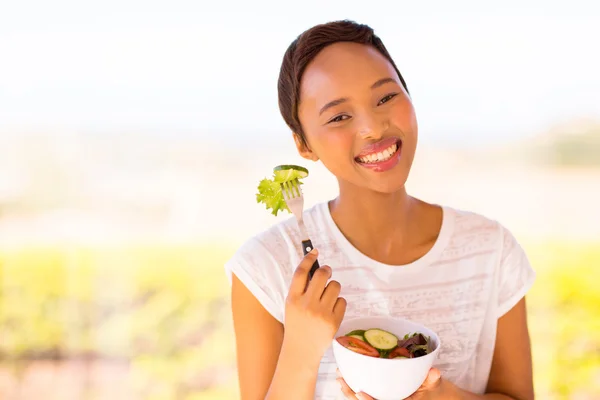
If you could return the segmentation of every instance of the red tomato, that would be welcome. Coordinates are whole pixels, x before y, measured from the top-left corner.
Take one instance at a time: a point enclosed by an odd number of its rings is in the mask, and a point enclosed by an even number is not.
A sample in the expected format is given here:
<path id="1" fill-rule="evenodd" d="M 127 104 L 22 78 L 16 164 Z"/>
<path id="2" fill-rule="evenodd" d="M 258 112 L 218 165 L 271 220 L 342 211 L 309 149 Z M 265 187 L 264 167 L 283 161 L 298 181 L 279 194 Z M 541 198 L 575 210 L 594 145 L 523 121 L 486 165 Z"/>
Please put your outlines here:
<path id="1" fill-rule="evenodd" d="M 398 357 L 404 357 L 411 358 L 411 354 L 410 353 L 406 348 L 402 347 L 396 347 L 391 353 L 390 351 L 389 358 L 392 359 Z"/>
<path id="2" fill-rule="evenodd" d="M 359 339 L 347 336 L 339 336 L 336 340 L 344 347 L 360 354 L 372 357 L 380 357 L 378 350 L 373 347 L 367 343 Z"/>

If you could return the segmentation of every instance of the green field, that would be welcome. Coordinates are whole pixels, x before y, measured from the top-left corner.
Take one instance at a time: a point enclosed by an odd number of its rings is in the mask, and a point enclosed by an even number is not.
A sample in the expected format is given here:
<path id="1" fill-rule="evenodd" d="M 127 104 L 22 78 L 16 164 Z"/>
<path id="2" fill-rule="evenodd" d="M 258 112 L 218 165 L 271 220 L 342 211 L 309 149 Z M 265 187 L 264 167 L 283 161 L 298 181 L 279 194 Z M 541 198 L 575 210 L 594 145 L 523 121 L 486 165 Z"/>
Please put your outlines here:
<path id="1" fill-rule="evenodd" d="M 142 399 L 238 399 L 228 289 L 222 265 L 234 249 L 226 246 L 150 245 L 123 248 L 30 248 L 0 252 L 0 398 L 10 385 L 23 385 L 29 366 L 39 360 L 49 360 L 57 364 L 84 356 L 89 359 L 128 360 L 128 373 L 122 378 Z M 600 292 L 595 286 L 600 280 L 600 243 L 570 245 L 548 243 L 526 247 L 538 275 L 538 280 L 529 297 L 530 321 L 534 351 L 535 384 L 538 397 L 543 399 L 600 398 Z M 85 398 L 97 398 L 91 387 Z"/>

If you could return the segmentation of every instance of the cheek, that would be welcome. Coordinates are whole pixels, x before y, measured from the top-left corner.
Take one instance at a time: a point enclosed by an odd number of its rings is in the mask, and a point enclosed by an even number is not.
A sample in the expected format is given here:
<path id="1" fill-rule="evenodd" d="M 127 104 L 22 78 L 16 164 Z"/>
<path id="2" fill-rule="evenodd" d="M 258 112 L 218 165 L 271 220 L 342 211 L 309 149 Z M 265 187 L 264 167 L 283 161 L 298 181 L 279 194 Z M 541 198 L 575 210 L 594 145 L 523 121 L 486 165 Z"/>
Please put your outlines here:
<path id="1" fill-rule="evenodd" d="M 408 101 L 400 102 L 395 105 L 391 111 L 390 116 L 390 120 L 391 124 L 401 129 L 406 135 L 411 136 L 417 134 L 417 124 L 415 112 L 411 102 L 407 100 Z"/>
<path id="2" fill-rule="evenodd" d="M 337 129 L 326 129 L 319 132 L 314 135 L 314 148 L 318 156 L 322 159 L 331 159 L 343 157 L 347 158 L 352 149 L 354 138 L 350 129 L 339 128 Z"/>

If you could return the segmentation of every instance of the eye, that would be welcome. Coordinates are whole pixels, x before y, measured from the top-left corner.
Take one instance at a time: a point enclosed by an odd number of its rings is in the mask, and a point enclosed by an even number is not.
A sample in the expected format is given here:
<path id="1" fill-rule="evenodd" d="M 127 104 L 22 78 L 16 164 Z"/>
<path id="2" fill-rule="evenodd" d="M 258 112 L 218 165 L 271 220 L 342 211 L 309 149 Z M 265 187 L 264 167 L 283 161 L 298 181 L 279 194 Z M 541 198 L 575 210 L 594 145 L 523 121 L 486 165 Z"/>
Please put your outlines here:
<path id="1" fill-rule="evenodd" d="M 397 93 L 393 93 L 386 96 L 379 101 L 378 105 L 381 105 L 389 101 L 396 96 L 397 96 Z"/>
<path id="2" fill-rule="evenodd" d="M 343 114 L 335 117 L 328 121 L 328 123 L 331 123 L 340 122 L 350 118 L 348 115 L 343 115 Z"/>

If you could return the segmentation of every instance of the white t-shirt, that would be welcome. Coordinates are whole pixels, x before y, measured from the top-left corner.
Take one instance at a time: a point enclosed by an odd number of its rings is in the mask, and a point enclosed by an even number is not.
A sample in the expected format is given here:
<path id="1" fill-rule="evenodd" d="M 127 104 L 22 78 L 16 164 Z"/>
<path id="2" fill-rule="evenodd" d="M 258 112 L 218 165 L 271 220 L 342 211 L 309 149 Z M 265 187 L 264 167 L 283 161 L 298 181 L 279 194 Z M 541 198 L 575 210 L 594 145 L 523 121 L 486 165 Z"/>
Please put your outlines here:
<path id="1" fill-rule="evenodd" d="M 498 319 L 516 305 L 534 283 L 535 275 L 523 250 L 509 231 L 497 222 L 474 213 L 443 207 L 443 221 L 438 239 L 427 254 L 408 265 L 394 266 L 378 262 L 361 253 L 345 238 L 332 219 L 328 205 L 325 201 L 305 211 L 304 220 L 313 245 L 319 250 L 319 263 L 333 268 L 333 278 L 341 283 L 341 294 L 348 302 L 345 318 L 380 315 L 404 317 L 427 326 L 440 336 L 442 346 L 435 364 L 445 378 L 466 390 L 479 394 L 485 392 L 492 361 Z M 248 240 L 226 264 L 225 269 L 230 280 L 233 271 L 270 314 L 283 324 L 286 298 L 294 269 L 302 258 L 301 239 L 296 221 L 293 216 Z M 344 399 L 336 380 L 336 364 L 330 347 L 325 354 L 320 365 L 315 399 L 325 400 Z"/>

